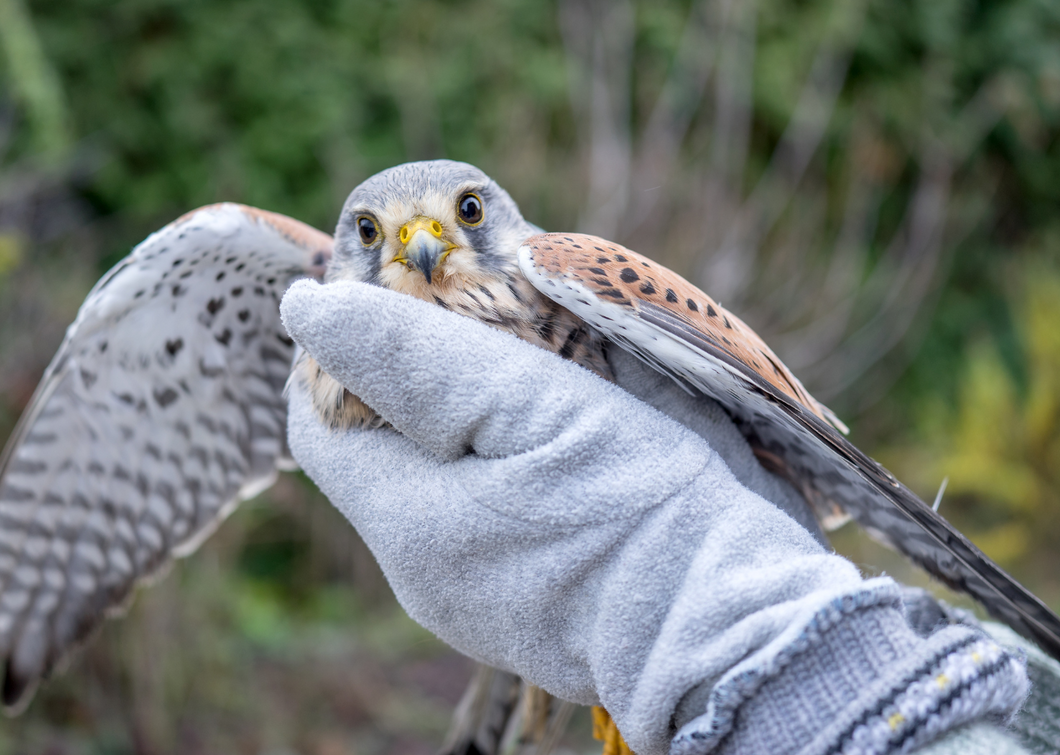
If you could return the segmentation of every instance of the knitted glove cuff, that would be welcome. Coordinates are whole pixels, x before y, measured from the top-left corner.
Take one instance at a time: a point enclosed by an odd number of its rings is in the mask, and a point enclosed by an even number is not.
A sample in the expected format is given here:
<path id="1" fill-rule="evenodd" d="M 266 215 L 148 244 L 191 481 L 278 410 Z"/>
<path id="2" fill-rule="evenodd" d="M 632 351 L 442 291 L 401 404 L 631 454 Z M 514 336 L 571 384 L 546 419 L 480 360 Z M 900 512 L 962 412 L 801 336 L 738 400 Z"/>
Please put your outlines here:
<path id="1" fill-rule="evenodd" d="M 867 595 L 854 597 L 853 605 L 827 607 L 808 624 L 799 640 L 768 663 L 768 669 L 752 666 L 719 682 L 711 691 L 706 713 L 687 723 L 673 740 L 673 755 L 748 753 L 827 755 L 834 753 L 883 754 L 909 751 L 965 723 L 986 718 L 1006 721 L 1019 707 L 1029 690 L 1024 659 L 1007 651 L 977 630 L 966 627 L 948 627 L 923 640 L 910 629 L 898 607 L 880 600 Z"/>

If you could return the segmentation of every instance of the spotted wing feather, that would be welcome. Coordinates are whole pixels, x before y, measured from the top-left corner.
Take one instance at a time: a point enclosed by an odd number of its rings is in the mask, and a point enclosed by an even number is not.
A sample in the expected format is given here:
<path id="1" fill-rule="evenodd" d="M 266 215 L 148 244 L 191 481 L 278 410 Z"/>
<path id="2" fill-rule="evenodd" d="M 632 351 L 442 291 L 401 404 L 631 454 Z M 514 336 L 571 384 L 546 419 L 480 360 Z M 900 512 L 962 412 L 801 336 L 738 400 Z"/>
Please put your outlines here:
<path id="1" fill-rule="evenodd" d="M 530 238 L 519 250 L 520 269 L 538 290 L 578 315 L 615 342 L 684 385 L 713 397 L 728 411 L 761 457 L 787 476 L 816 504 L 838 505 L 878 538 L 900 551 L 947 585 L 975 597 L 991 613 L 1060 658 L 1060 617 L 996 565 L 973 544 L 882 467 L 851 444 L 836 428 L 844 429 L 831 412 L 812 397 L 750 328 L 680 276 L 628 249 L 595 237 L 570 234 L 546 234 Z"/>
<path id="2" fill-rule="evenodd" d="M 203 208 L 187 215 L 148 238 L 94 286 L 0 458 L 0 663 L 2 703 L 8 710 L 17 709 L 64 654 L 129 597 L 134 586 L 173 558 L 192 551 L 241 500 L 268 485 L 287 460 L 283 391 L 294 349 L 280 322 L 278 302 L 293 276 L 321 273 L 332 249 L 330 237 L 289 218 L 229 203 Z"/>

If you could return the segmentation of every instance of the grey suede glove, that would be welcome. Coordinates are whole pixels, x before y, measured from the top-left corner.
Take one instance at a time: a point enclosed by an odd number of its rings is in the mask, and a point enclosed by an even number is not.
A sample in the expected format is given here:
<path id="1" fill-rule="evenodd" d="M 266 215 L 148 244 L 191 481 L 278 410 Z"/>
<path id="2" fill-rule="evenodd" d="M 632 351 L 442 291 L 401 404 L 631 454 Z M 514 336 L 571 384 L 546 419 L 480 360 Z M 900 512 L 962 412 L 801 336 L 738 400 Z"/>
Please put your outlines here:
<path id="1" fill-rule="evenodd" d="M 627 392 L 564 360 L 469 319 L 389 291 L 353 282 L 321 285 L 306 281 L 293 285 L 281 305 L 287 331 L 331 374 L 393 425 L 391 429 L 335 433 L 319 425 L 299 384 L 292 384 L 288 438 L 297 461 L 366 539 L 407 613 L 451 645 L 479 661 L 512 671 L 563 699 L 606 706 L 633 750 L 641 755 L 718 752 L 884 753 L 909 750 L 969 721 L 1010 718 L 1027 691 L 1023 662 L 973 627 L 948 626 L 922 638 L 905 622 L 898 585 L 886 578 L 863 580 L 851 563 L 829 552 L 795 517 L 812 527 L 789 487 L 760 470 L 729 420 L 707 401 L 686 399 L 627 360 L 615 359 L 619 381 L 681 417 L 681 425 Z M 790 516 L 759 492 L 789 506 Z"/>

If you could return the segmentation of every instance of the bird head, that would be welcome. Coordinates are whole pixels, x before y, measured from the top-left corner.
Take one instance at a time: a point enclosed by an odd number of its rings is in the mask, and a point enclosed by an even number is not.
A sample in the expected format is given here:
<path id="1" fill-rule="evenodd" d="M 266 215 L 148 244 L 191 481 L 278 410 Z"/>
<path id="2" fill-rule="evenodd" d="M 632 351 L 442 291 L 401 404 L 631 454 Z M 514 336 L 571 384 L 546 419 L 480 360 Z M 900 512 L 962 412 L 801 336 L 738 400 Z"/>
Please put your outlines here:
<path id="1" fill-rule="evenodd" d="M 439 160 L 404 164 L 379 173 L 359 185 L 346 200 L 336 231 L 335 257 L 329 270 L 329 280 L 352 278 L 373 283 L 430 300 L 448 286 L 462 286 L 488 275 L 513 274 L 517 269 L 516 252 L 521 242 L 540 230 L 525 221 L 511 196 L 479 169 L 465 163 Z"/>

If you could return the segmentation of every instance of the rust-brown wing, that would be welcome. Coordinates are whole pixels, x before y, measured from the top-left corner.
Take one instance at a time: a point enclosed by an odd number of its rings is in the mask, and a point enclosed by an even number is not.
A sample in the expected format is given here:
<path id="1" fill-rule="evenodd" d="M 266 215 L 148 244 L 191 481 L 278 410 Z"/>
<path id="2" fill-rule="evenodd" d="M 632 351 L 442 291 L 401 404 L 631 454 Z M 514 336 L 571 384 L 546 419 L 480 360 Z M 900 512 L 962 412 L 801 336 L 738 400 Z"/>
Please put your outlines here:
<path id="1" fill-rule="evenodd" d="M 618 344 L 687 388 L 709 395 L 726 409 L 762 459 L 791 479 L 820 511 L 836 503 L 876 537 L 906 555 L 941 581 L 976 598 L 988 611 L 1060 659 L 1060 617 L 995 564 L 986 555 L 883 468 L 844 438 L 836 428 L 845 429 L 830 411 L 811 396 L 765 344 L 749 327 L 674 272 L 628 249 L 596 237 L 576 234 L 544 234 L 528 239 L 519 250 L 519 268 L 539 291 L 573 312 Z"/>
<path id="2" fill-rule="evenodd" d="M 757 334 L 737 317 L 723 308 L 708 295 L 668 269 L 631 250 L 600 238 L 582 235 L 543 234 L 528 241 L 535 267 L 546 273 L 546 278 L 577 283 L 601 301 L 627 310 L 632 314 L 649 314 L 656 309 L 676 325 L 695 331 L 735 368 L 767 383 L 820 418 L 829 421 L 845 434 L 847 429 L 830 410 L 811 396 L 797 379 Z"/>

